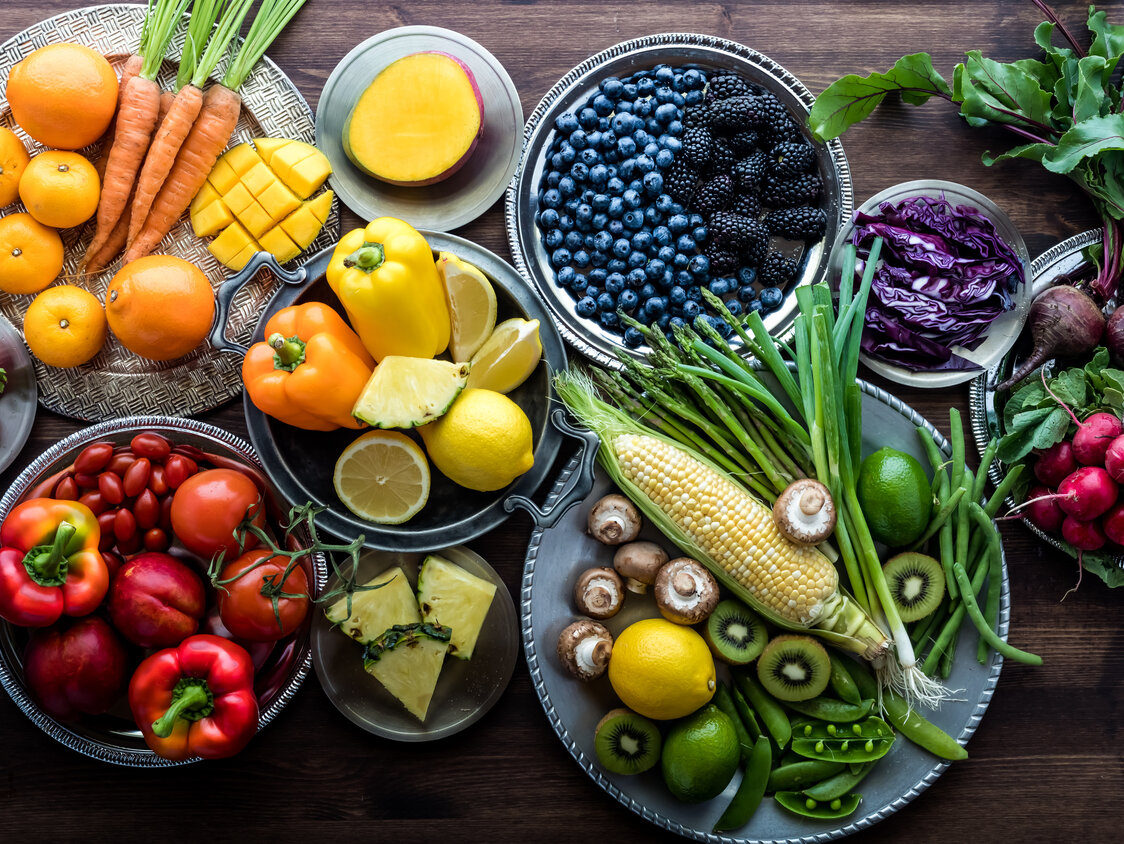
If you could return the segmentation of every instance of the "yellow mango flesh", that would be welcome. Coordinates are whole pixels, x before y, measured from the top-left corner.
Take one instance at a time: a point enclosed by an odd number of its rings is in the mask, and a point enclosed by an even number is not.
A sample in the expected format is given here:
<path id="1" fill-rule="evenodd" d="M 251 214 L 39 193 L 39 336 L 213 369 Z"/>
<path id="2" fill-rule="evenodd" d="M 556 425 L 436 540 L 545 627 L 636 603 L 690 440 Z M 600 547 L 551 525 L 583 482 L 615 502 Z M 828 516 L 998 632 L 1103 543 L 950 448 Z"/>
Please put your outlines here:
<path id="1" fill-rule="evenodd" d="M 443 53 L 428 52 L 414 54 L 395 61 L 380 72 L 360 97 L 345 126 L 343 142 L 346 154 L 357 167 L 378 179 L 400 185 L 423 185 L 439 181 L 455 172 L 467 159 L 480 136 L 483 124 L 483 106 L 475 80 L 468 69 L 457 60 Z"/>

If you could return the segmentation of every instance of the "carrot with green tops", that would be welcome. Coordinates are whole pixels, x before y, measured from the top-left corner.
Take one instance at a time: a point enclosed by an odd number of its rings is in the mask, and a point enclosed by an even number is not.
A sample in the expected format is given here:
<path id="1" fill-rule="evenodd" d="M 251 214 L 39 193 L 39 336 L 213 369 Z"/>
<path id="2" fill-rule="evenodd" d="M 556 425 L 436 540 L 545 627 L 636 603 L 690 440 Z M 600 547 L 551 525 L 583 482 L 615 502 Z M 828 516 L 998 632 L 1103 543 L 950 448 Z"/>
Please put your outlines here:
<path id="1" fill-rule="evenodd" d="M 156 197 L 141 230 L 128 247 L 125 257 L 126 263 L 150 253 L 177 222 L 205 182 L 219 156 L 228 144 L 236 126 L 241 106 L 241 98 L 236 92 L 268 47 L 307 0 L 262 0 L 246 38 L 220 84 L 213 85 L 205 92 L 200 112 L 174 161 L 171 171 Z"/>
<path id="2" fill-rule="evenodd" d="M 240 28 L 253 0 L 195 0 L 177 78 L 177 92 L 173 103 L 166 116 L 159 124 L 142 166 L 131 203 L 131 221 L 128 233 L 128 243 L 132 242 L 139 234 L 154 200 L 172 168 L 175 158 L 200 112 L 203 99 L 202 86 L 225 52 L 228 45 Z M 226 7 L 213 38 L 211 31 L 225 3 Z"/>
<path id="3" fill-rule="evenodd" d="M 144 59 L 140 72 L 127 83 L 117 112 L 114 136 L 104 174 L 97 212 L 95 233 L 83 260 L 83 268 L 103 248 L 126 206 L 130 193 L 156 124 L 161 90 L 156 80 L 171 35 L 188 0 L 150 0 L 141 36 L 138 54 Z"/>

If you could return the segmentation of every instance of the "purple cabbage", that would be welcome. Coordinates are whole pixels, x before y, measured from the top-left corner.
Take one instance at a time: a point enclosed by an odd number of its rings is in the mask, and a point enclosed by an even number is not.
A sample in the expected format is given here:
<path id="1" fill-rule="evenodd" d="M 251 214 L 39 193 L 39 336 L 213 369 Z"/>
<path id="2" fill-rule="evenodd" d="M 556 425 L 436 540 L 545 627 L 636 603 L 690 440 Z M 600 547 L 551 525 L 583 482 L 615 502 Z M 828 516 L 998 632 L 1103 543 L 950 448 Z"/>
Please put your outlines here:
<path id="1" fill-rule="evenodd" d="M 944 198 L 912 197 L 899 203 L 881 202 L 877 214 L 856 213 L 851 239 L 857 250 L 856 275 L 861 275 L 874 237 L 881 236 L 884 241 L 867 308 L 862 348 L 868 355 L 915 371 L 980 369 L 976 365 L 952 352 L 953 345 L 972 351 L 984 341 L 991 322 L 1014 305 L 1012 295 L 1024 281 L 1023 268 L 1013 249 L 996 233 L 994 224 L 972 206 L 951 204 Z"/>

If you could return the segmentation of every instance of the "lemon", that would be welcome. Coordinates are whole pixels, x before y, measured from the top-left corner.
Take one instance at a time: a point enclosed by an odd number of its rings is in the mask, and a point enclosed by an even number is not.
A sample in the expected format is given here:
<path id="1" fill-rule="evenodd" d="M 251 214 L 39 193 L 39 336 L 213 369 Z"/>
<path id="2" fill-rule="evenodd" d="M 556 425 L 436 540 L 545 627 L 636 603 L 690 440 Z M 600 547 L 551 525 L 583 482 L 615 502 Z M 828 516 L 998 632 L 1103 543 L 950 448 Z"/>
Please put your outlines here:
<path id="1" fill-rule="evenodd" d="M 359 517 L 378 524 L 399 524 L 406 521 L 422 509 L 428 498 L 430 486 L 430 471 L 424 452 L 408 437 L 400 432 L 378 430 L 363 434 L 346 447 L 336 462 L 333 478 L 334 487 L 343 504 Z"/>
<path id="2" fill-rule="evenodd" d="M 683 717 L 709 702 L 716 688 L 716 673 L 712 655 L 701 635 L 689 627 L 675 624 L 661 617 L 637 621 L 624 629 L 614 643 L 608 671 L 611 685 L 626 706 L 649 718 L 663 720 Z"/>
<path id="3" fill-rule="evenodd" d="M 465 385 L 469 369 L 468 363 L 454 363 L 442 360 L 389 355 L 379 362 L 353 407 L 352 414 L 357 418 L 377 428 L 412 428 L 431 422 L 446 412 Z"/>
<path id="4" fill-rule="evenodd" d="M 478 268 L 448 252 L 440 252 L 436 264 L 444 286 L 449 311 L 451 331 L 449 350 L 454 362 L 468 362 L 482 346 L 493 332 L 497 316 L 497 299 L 491 283 Z"/>
<path id="5" fill-rule="evenodd" d="M 477 353 L 473 356 L 467 386 L 492 390 L 501 393 L 508 393 L 524 382 L 536 368 L 542 355 L 542 347 L 539 335 L 539 321 L 514 318 L 500 323 Z"/>
<path id="6" fill-rule="evenodd" d="M 888 447 L 884 447 L 866 457 L 861 466 L 856 487 L 859 504 L 873 538 L 892 547 L 909 545 L 920 536 L 929 523 L 933 498 L 930 484 L 920 463 L 909 454 Z"/>
<path id="7" fill-rule="evenodd" d="M 435 466 L 452 481 L 469 489 L 484 491 L 502 489 L 533 466 L 533 437 L 530 421 L 520 407 L 504 395 L 490 390 L 466 388 L 440 419 L 419 429 L 429 457 Z"/>
<path id="8" fill-rule="evenodd" d="M 721 794 L 733 777 L 740 759 L 740 748 L 732 720 L 714 704 L 707 704 L 697 712 L 675 723 L 668 732 L 661 756 L 661 768 L 665 782 L 674 796 L 685 802 L 699 802 L 711 799 Z"/>

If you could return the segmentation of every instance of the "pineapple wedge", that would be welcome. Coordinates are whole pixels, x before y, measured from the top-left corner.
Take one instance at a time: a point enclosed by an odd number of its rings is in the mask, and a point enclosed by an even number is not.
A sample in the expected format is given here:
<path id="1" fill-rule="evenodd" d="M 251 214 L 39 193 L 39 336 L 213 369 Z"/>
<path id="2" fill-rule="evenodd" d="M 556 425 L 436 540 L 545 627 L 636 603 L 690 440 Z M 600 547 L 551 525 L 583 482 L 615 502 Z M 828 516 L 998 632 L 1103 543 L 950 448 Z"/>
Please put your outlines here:
<path id="1" fill-rule="evenodd" d="M 496 590 L 495 584 L 471 574 L 448 560 L 436 555 L 428 555 L 419 570 L 417 598 L 425 622 L 438 624 L 451 628 L 452 634 L 449 645 L 449 653 L 463 660 L 471 658 L 482 626 L 489 610 Z"/>
<path id="2" fill-rule="evenodd" d="M 391 355 L 384 358 L 378 363 L 353 408 L 352 413 L 358 419 L 376 428 L 411 428 L 427 424 L 444 414 L 464 388 L 469 372 L 469 364 L 441 360 Z"/>
<path id="3" fill-rule="evenodd" d="M 449 645 L 450 629 L 437 625 L 420 623 L 392 627 L 366 646 L 364 654 L 364 669 L 382 684 L 407 710 L 421 721 L 425 720 Z"/>
<path id="4" fill-rule="evenodd" d="M 408 578 L 400 567 L 391 567 L 363 585 L 370 586 L 385 584 L 379 588 L 353 592 L 350 617 L 347 613 L 347 598 L 341 598 L 326 609 L 326 618 L 349 636 L 364 644 L 371 643 L 396 625 L 407 625 L 420 623 L 422 619 L 414 593 Z"/>

